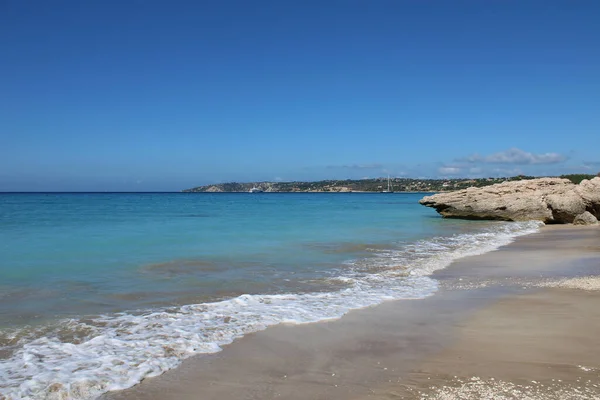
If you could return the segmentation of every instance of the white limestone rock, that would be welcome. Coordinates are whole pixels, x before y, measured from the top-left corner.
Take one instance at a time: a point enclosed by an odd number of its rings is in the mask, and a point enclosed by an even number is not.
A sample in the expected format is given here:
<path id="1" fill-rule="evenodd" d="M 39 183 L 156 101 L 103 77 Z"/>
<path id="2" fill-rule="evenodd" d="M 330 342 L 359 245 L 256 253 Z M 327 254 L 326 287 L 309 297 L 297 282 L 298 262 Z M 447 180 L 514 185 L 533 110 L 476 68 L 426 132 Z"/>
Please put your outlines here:
<path id="1" fill-rule="evenodd" d="M 453 218 L 516 221 L 537 220 L 546 223 L 573 223 L 576 217 L 587 211 L 596 218 L 600 215 L 600 178 L 582 181 L 581 185 L 576 185 L 567 179 L 557 178 L 540 178 L 536 179 L 506 182 L 480 188 L 470 188 L 454 192 L 436 194 L 431 196 L 427 196 L 420 200 L 420 204 L 434 208 L 444 217 Z"/>

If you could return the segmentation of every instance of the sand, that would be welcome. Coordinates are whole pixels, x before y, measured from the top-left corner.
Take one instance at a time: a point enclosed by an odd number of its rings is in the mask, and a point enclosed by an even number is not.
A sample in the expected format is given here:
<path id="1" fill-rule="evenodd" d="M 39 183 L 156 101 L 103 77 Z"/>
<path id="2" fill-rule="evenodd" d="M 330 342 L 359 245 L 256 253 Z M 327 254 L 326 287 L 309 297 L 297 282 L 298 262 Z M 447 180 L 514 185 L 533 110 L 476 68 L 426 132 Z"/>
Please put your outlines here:
<path id="1" fill-rule="evenodd" d="M 458 339 L 451 346 L 420 364 L 399 386 L 379 390 L 380 398 L 389 398 L 388 394 L 393 393 L 401 398 L 454 399 L 600 399 L 600 294 L 576 289 L 546 289 L 535 293 L 504 298 L 494 304 L 479 311 L 458 328 Z"/>
<path id="2" fill-rule="evenodd" d="M 600 399 L 600 293 L 599 288 L 600 262 L 600 228 L 546 227 L 539 233 L 525 237 L 492 253 L 462 259 L 434 276 L 441 281 L 441 289 L 436 295 L 422 300 L 401 300 L 350 313 L 339 320 L 298 326 L 280 325 L 245 337 L 226 347 L 221 353 L 188 359 L 178 368 L 156 378 L 148 379 L 131 389 L 105 395 L 106 399 L 401 399 Z"/>

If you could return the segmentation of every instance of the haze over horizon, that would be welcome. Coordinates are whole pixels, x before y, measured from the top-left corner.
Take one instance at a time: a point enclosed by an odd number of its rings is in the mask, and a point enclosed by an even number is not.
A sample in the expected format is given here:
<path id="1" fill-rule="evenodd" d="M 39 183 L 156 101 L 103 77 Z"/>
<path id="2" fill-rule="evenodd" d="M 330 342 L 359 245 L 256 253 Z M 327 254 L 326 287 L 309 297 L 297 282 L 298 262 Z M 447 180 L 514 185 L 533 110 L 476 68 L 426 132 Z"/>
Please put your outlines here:
<path id="1" fill-rule="evenodd" d="M 593 1 L 455 2 L 379 1 L 252 1 L 193 2 L 187 1 L 24 2 L 9 0 L 0 3 L 0 150 L 0 191 L 174 191 L 206 184 L 231 181 L 322 180 L 390 176 L 420 178 L 439 178 L 594 173 L 600 172 L 600 47 L 600 3 Z"/>

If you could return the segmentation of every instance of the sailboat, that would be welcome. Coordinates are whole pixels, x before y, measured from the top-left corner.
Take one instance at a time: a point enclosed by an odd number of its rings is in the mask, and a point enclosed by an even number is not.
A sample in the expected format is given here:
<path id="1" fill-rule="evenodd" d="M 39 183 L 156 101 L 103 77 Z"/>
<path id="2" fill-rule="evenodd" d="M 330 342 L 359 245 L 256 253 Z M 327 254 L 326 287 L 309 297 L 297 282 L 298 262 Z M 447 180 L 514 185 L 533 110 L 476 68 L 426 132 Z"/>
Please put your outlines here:
<path id="1" fill-rule="evenodd" d="M 390 180 L 390 178 L 388 174 L 388 185 L 387 190 L 384 190 L 380 192 L 383 193 L 394 193 L 392 189 L 391 191 Z"/>

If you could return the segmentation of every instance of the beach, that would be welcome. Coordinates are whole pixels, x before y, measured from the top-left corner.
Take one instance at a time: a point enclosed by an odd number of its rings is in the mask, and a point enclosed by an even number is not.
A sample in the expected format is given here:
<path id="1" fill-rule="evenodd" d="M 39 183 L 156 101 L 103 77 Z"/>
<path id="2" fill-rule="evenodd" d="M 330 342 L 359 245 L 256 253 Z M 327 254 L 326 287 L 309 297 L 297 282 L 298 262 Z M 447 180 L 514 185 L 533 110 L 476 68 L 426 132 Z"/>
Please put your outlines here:
<path id="1" fill-rule="evenodd" d="M 580 293 L 598 273 L 598 228 L 543 226 L 537 221 L 508 222 L 443 219 L 417 203 L 418 196 L 409 194 L 356 196 L 339 194 L 257 195 L 165 194 L 17 194 L 1 196 L 7 224 L 1 233 L 3 281 L 0 290 L 0 394 L 8 399 L 191 399 L 286 398 L 341 399 L 380 396 L 425 396 L 434 378 L 447 375 L 446 385 L 457 385 L 455 366 L 443 366 L 442 360 L 465 337 L 464 327 L 503 301 L 565 290 Z M 582 358 L 578 365 L 596 368 Z M 592 325 L 578 331 L 595 332 Z M 513 321 L 508 325 L 520 327 L 524 323 Z M 475 359 L 464 366 L 477 365 Z"/>
<path id="2" fill-rule="evenodd" d="M 600 294 L 597 276 L 600 272 L 600 229 L 593 227 L 547 226 L 538 233 L 518 238 L 515 242 L 489 253 L 463 258 L 432 276 L 440 282 L 439 292 L 427 299 L 390 301 L 377 306 L 351 312 L 338 320 L 302 325 L 281 324 L 246 336 L 225 347 L 221 353 L 188 358 L 181 366 L 158 377 L 148 379 L 130 389 L 106 394 L 103 399 L 330 399 L 477 399 L 481 398 L 532 399 L 583 399 L 600 398 Z"/>
<path id="3" fill-rule="evenodd" d="M 68 1 L 56 5 L 50 2 L 0 1 L 4 58 L 0 185 L 0 400 L 137 400 L 590 399 L 600 400 L 600 118 L 600 58 L 598 52 L 600 2 L 441 2 L 433 5 L 420 1 L 262 2 Z"/>
<path id="4" fill-rule="evenodd" d="M 490 252 L 540 228 L 538 221 L 516 222 L 444 220 L 417 202 L 419 195 L 341 194 L 217 194 L 95 194 L 7 194 L 0 197 L 5 224 L 0 233 L 0 270 L 4 278 L 0 290 L 0 393 L 11 400 L 61 398 L 92 400 L 106 393 L 127 389 L 179 367 L 184 360 L 203 354 L 202 360 L 212 360 L 211 353 L 220 357 L 266 328 L 302 327 L 301 334 L 307 329 L 316 329 L 307 352 L 323 337 L 320 329 L 348 314 L 344 321 L 354 322 L 353 312 L 396 300 L 406 302 L 437 297 L 442 280 L 431 277 L 460 258 Z M 414 325 L 400 307 L 396 319 L 390 319 L 388 329 L 395 333 L 398 318 L 405 319 L 409 327 Z M 421 318 L 423 303 L 415 302 L 414 316 Z M 360 317 L 352 329 L 360 333 L 364 324 Z M 337 342 L 339 335 L 334 331 L 330 341 Z M 262 378 L 249 377 L 251 384 Z M 271 351 L 270 341 L 264 349 Z"/>

